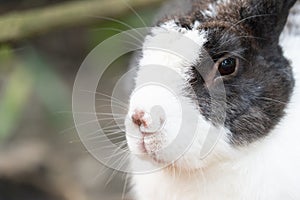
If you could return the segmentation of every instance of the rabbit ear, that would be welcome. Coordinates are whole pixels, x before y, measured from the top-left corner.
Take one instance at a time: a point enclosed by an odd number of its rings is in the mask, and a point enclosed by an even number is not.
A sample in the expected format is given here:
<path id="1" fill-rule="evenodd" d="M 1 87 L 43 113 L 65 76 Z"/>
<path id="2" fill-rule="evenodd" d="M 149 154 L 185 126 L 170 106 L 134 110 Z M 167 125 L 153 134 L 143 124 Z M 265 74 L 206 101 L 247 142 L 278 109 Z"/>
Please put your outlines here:
<path id="1" fill-rule="evenodd" d="M 286 22 L 287 18 L 290 8 L 294 5 L 297 0 L 250 0 L 242 7 L 240 11 L 240 15 L 241 19 L 247 27 L 251 30 L 252 34 L 256 37 L 261 38 L 260 42 L 263 46 L 266 44 L 273 44 L 277 42 Z"/>

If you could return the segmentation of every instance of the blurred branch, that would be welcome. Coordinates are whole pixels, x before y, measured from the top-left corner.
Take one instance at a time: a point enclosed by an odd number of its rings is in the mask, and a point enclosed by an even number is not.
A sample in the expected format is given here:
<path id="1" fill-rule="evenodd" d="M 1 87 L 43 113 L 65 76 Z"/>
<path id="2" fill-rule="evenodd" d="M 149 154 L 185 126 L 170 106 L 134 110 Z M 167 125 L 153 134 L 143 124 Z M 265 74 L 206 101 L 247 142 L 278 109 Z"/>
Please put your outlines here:
<path id="1" fill-rule="evenodd" d="M 77 25 L 84 25 L 99 22 L 99 17 L 97 20 L 97 16 L 102 17 L 114 17 L 122 15 L 131 10 L 130 9 L 129 5 L 136 9 L 137 8 L 144 7 L 162 2 L 162 0 L 87 0 L 83 1 L 75 1 L 61 4 L 54 6 L 38 9 L 20 12 L 19 13 L 15 12 L 0 16 L 0 24 L 1 28 L 0 35 L 0 43 L 19 40 L 25 38 L 40 34 L 61 28 L 74 26 Z"/>

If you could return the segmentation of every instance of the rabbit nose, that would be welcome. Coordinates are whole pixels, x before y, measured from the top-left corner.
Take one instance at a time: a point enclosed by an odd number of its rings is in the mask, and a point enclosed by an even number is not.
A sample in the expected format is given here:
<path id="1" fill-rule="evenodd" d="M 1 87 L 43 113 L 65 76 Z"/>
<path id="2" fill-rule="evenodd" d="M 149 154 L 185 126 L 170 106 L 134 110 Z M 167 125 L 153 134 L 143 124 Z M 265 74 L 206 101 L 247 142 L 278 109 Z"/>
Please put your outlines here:
<path id="1" fill-rule="evenodd" d="M 136 109 L 132 115 L 132 119 L 133 123 L 137 125 L 142 133 L 142 134 L 155 133 L 159 132 L 163 128 L 166 121 L 165 113 L 161 107 L 159 106 L 154 106 L 151 110 L 150 114 L 140 109 Z"/>
<path id="2" fill-rule="evenodd" d="M 132 120 L 134 124 L 138 125 L 141 132 L 145 134 L 146 133 L 155 133 L 159 131 L 163 128 L 166 121 L 165 113 L 163 109 L 159 106 L 155 106 L 152 108 L 150 113 L 145 112 L 145 111 L 140 109 L 136 109 L 131 117 Z"/>
<path id="3" fill-rule="evenodd" d="M 133 114 L 131 118 L 132 118 L 133 123 L 139 126 L 139 127 L 143 124 L 145 126 L 147 126 L 146 122 L 144 118 L 145 112 L 141 110 L 137 109 L 136 109 Z"/>

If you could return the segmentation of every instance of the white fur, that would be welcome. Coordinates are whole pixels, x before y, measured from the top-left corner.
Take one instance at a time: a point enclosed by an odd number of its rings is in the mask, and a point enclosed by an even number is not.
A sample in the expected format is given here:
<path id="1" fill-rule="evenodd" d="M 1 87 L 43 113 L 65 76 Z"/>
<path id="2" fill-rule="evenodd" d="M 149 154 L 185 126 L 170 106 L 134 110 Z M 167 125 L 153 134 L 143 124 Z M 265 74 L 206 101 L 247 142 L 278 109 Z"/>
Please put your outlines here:
<path id="1" fill-rule="evenodd" d="M 230 0 L 217 0 L 217 4 L 226 4 L 230 2 Z"/>
<path id="2" fill-rule="evenodd" d="M 291 61 L 295 72 L 296 82 L 296 88 L 287 110 L 287 114 L 269 136 L 244 148 L 234 149 L 226 143 L 226 134 L 228 130 L 222 129 L 223 135 L 213 152 L 203 160 L 197 160 L 197 152 L 201 147 L 203 137 L 196 137 L 190 148 L 181 159 L 176 167 L 170 168 L 152 173 L 133 176 L 134 192 L 137 200 L 209 200 L 291 200 L 300 199 L 300 130 L 299 126 L 300 106 L 300 58 L 299 54 L 300 36 L 284 30 L 281 41 L 285 54 Z M 149 75 L 146 69 L 150 63 L 159 64 L 175 70 L 181 78 L 174 80 L 168 76 L 168 83 L 175 94 L 169 92 L 163 93 L 163 89 L 151 88 L 140 89 L 141 94 L 149 97 L 145 99 L 141 96 L 133 96 L 130 106 L 131 110 L 144 105 L 146 110 L 154 104 L 158 103 L 167 106 L 166 110 L 174 110 L 179 116 L 178 102 L 184 102 L 183 108 L 188 110 L 191 114 L 191 118 L 199 117 L 197 133 L 203 135 L 211 125 L 200 116 L 193 103 L 178 94 L 181 90 L 180 84 L 184 84 L 186 77 L 181 74 L 186 63 L 175 55 L 164 51 L 145 50 L 142 58 L 137 81 L 138 85 L 143 83 L 143 79 L 147 79 Z M 146 45 L 167 39 L 169 44 L 177 49 L 174 38 L 161 37 L 158 33 L 147 39 Z M 127 121 L 127 134 L 132 133 L 139 134 L 138 130 Z M 194 48 L 190 49 L 191 58 L 195 58 L 200 49 Z M 201 35 L 197 38 L 192 32 L 192 39 L 201 45 Z M 167 31 L 179 31 L 180 28 L 170 25 Z M 185 123 L 177 121 L 175 115 L 172 123 Z M 182 34 L 186 34 L 190 31 L 182 30 Z M 167 112 L 167 118 L 172 118 L 171 114 Z M 186 167 L 196 170 L 185 171 Z M 134 143 L 134 139 L 128 138 L 130 142 Z M 167 134 L 172 126 L 165 130 Z M 175 40 L 180 42 L 180 37 Z M 294 20 L 293 16 L 288 20 Z M 135 146 L 128 144 L 131 148 Z M 179 42 L 178 45 L 185 45 Z"/>
<path id="3" fill-rule="evenodd" d="M 152 31 L 153 36 L 147 36 L 144 43 L 143 48 L 143 55 L 140 61 L 139 65 L 141 71 L 144 66 L 151 65 L 160 65 L 174 70 L 180 74 L 184 74 L 183 70 L 187 71 L 190 69 L 187 67 L 196 62 L 199 56 L 200 49 L 205 42 L 206 41 L 204 32 L 199 33 L 197 29 L 199 22 L 195 22 L 193 30 L 189 31 L 184 28 L 178 27 L 175 22 L 171 20 L 160 26 L 162 27 L 153 28 Z M 144 80 L 137 75 L 138 79 Z"/>
<path id="4" fill-rule="evenodd" d="M 213 4 L 209 4 L 208 9 L 207 9 L 203 11 L 201 11 L 201 12 L 203 16 L 212 18 L 217 16 L 218 12 L 217 11 L 217 4 L 215 3 L 211 3 Z"/>
<path id="5" fill-rule="evenodd" d="M 230 3 L 230 0 L 217 0 L 216 2 L 209 4 L 207 9 L 203 11 L 201 11 L 202 15 L 206 18 L 213 18 L 217 16 L 218 14 L 219 5 L 224 5 Z"/>

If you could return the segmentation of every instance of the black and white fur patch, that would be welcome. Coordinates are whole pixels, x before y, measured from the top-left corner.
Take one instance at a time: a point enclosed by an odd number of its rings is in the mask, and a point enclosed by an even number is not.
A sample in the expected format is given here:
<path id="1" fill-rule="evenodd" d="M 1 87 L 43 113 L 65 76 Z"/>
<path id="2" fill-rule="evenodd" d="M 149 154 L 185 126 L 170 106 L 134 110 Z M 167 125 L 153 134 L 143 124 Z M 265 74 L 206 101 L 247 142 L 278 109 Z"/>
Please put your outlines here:
<path id="1" fill-rule="evenodd" d="M 226 91 L 227 102 L 225 127 L 230 130 L 231 134 L 230 140 L 234 144 L 247 144 L 266 136 L 280 120 L 284 114 L 284 110 L 293 90 L 294 82 L 291 65 L 284 56 L 281 48 L 278 43 L 279 36 L 285 24 L 289 9 L 295 1 L 287 1 L 283 4 L 278 3 L 274 0 L 264 1 L 253 0 L 249 1 L 240 0 L 242 1 L 225 0 L 221 1 L 203 0 L 191 0 L 187 1 L 174 1 L 165 8 L 161 13 L 160 18 L 155 25 L 165 27 L 165 24 L 173 22 L 173 27 L 169 27 L 170 29 L 191 31 L 195 29 L 195 23 L 200 34 L 205 32 L 206 42 L 203 44 L 204 50 L 208 52 L 212 59 L 216 61 L 224 55 L 230 55 L 239 59 L 239 70 L 236 76 L 231 78 L 223 79 Z M 191 79 L 191 84 L 197 96 L 193 98 L 197 99 L 200 112 L 209 120 L 216 114 L 211 113 L 210 97 L 206 88 L 203 77 L 197 72 L 197 62 L 192 66 L 193 76 Z"/>

